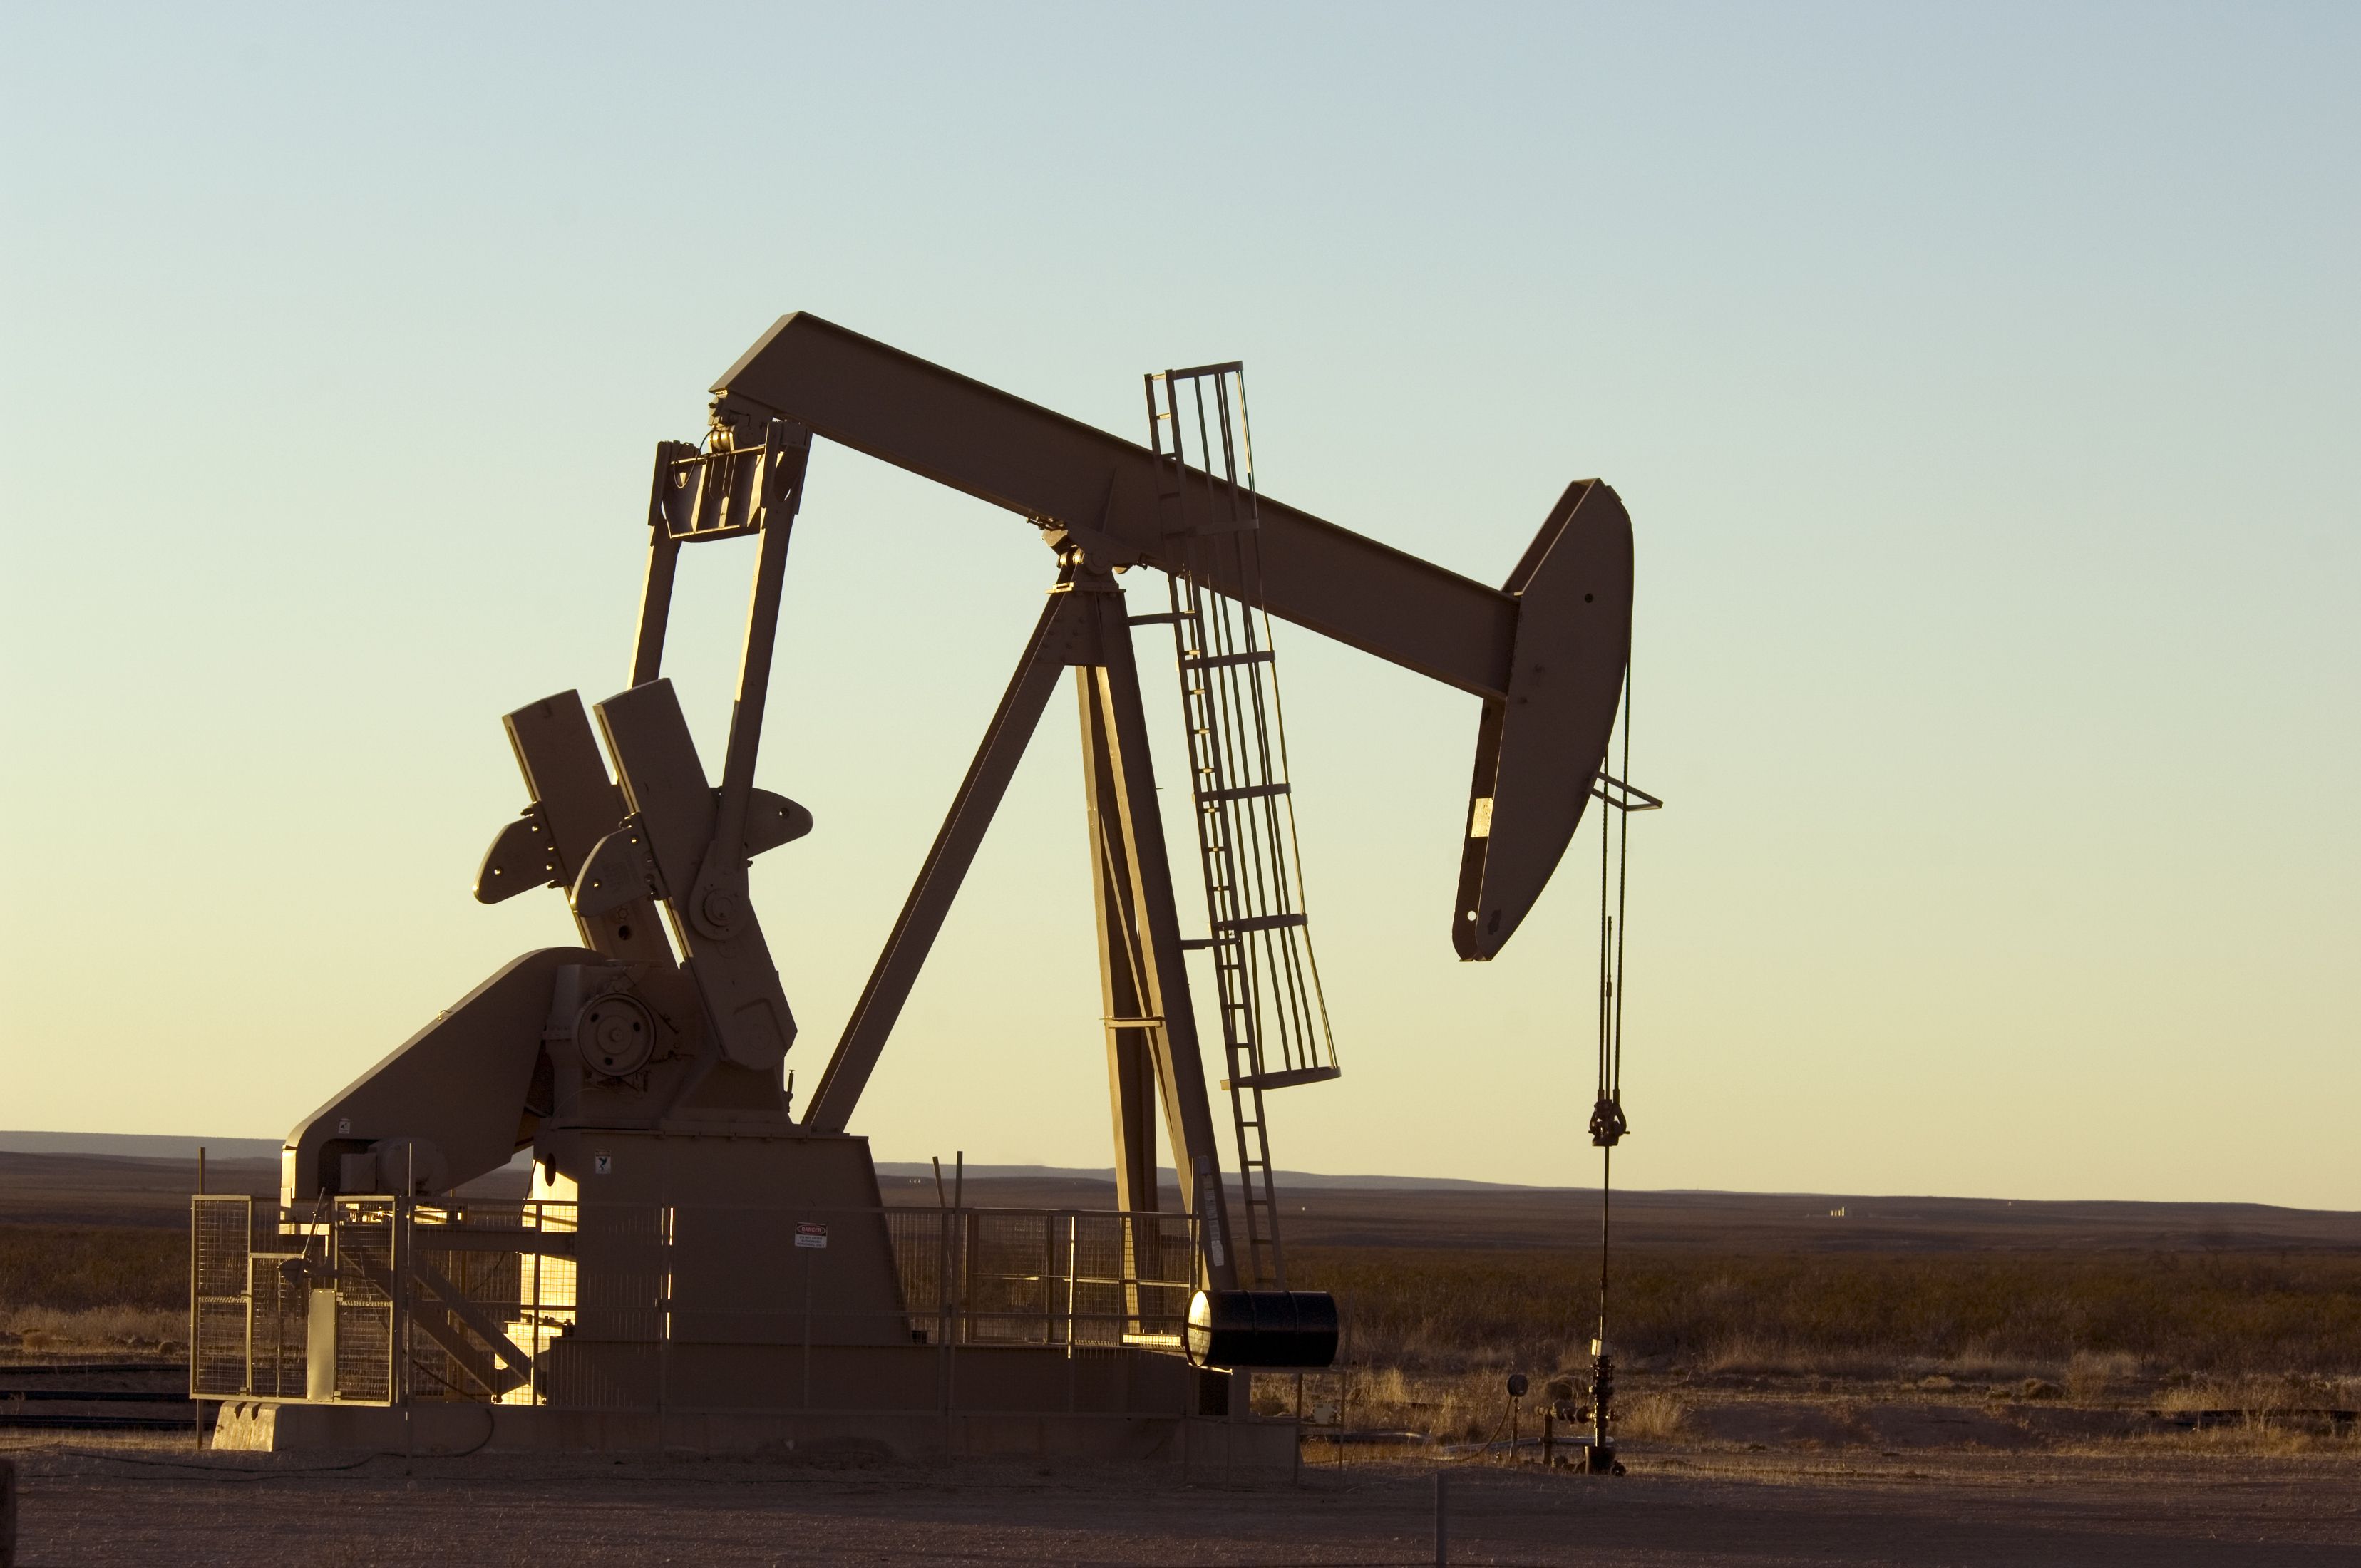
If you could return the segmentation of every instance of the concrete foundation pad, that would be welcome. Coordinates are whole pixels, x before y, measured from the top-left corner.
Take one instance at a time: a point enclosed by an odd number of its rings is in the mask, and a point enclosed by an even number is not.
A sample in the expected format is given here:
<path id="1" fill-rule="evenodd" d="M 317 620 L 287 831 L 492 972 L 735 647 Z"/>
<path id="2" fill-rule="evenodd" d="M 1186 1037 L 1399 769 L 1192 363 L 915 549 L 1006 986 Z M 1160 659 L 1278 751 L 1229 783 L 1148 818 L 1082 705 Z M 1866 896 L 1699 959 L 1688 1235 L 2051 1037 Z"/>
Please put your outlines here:
<path id="1" fill-rule="evenodd" d="M 930 1457 L 1064 1458 L 1132 1462 L 1241 1472 L 1286 1473 L 1295 1463 L 1298 1434 L 1292 1420 L 1099 1414 L 959 1412 L 599 1411 L 441 1400 L 401 1407 L 266 1401 L 224 1401 L 211 1447 L 226 1452 L 380 1453 L 449 1456 L 479 1453 L 675 1453 L 786 1459 L 840 1464 Z"/>

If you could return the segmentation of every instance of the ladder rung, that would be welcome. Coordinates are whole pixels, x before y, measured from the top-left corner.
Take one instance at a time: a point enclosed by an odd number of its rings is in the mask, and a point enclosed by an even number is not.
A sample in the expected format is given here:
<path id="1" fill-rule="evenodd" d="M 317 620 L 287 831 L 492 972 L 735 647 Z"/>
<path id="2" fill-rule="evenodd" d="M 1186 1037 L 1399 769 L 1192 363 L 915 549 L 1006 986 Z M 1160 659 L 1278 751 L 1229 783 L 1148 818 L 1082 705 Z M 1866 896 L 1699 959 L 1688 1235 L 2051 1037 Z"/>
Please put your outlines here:
<path id="1" fill-rule="evenodd" d="M 1301 913 L 1256 916 L 1240 919 L 1214 922 L 1215 934 L 1242 933 L 1303 927 L 1306 923 L 1306 917 Z"/>
<path id="2" fill-rule="evenodd" d="M 1290 785 L 1283 783 L 1234 787 L 1201 792 L 1198 797 L 1201 802 L 1221 802 L 1285 795 L 1290 794 Z"/>
<path id="3" fill-rule="evenodd" d="M 1221 1088 L 1225 1091 L 1235 1089 L 1275 1090 L 1338 1079 L 1342 1069 L 1332 1066 L 1291 1069 L 1222 1080 Z"/>
<path id="4" fill-rule="evenodd" d="M 1271 650 L 1258 650 L 1254 652 L 1207 656 L 1184 656 L 1181 662 L 1184 668 L 1192 669 L 1272 663 L 1275 656 Z"/>
<path id="5" fill-rule="evenodd" d="M 1148 1017 L 1103 1017 L 1104 1025 L 1110 1028 L 1161 1028 L 1166 1021 L 1160 1017 L 1151 1016 Z"/>

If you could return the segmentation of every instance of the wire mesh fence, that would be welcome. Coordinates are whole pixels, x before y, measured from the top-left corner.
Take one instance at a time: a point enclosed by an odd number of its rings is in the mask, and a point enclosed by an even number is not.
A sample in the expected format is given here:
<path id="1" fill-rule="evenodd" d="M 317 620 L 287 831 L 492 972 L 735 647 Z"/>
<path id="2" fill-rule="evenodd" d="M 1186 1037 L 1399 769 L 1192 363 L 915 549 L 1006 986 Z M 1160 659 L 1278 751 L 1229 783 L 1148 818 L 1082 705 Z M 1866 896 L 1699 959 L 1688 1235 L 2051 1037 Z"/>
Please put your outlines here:
<path id="1" fill-rule="evenodd" d="M 813 1346 L 1039 1346 L 1078 1355 L 1130 1347 L 1175 1352 L 1198 1274 L 1196 1229 L 1186 1214 L 966 1208 L 785 1211 L 772 1209 L 346 1197 L 288 1215 L 244 1197 L 196 1199 L 192 1225 L 192 1394 L 198 1398 L 331 1400 L 363 1405 L 445 1398 L 603 1409 L 646 1409 L 664 1401 L 671 1360 L 685 1347 L 753 1346 L 805 1354 L 805 1402 Z"/>
<path id="2" fill-rule="evenodd" d="M 192 1201 L 191 1266 L 191 1366 L 192 1393 L 240 1391 L 247 1381 L 249 1320 L 248 1270 L 255 1202 L 250 1196 L 200 1196 Z"/>
<path id="3" fill-rule="evenodd" d="M 309 1286 L 298 1255 L 264 1247 L 248 1252 L 249 1310 L 244 1369 L 233 1369 L 229 1381 L 244 1380 L 244 1391 L 258 1397 L 300 1398 L 307 1393 Z"/>

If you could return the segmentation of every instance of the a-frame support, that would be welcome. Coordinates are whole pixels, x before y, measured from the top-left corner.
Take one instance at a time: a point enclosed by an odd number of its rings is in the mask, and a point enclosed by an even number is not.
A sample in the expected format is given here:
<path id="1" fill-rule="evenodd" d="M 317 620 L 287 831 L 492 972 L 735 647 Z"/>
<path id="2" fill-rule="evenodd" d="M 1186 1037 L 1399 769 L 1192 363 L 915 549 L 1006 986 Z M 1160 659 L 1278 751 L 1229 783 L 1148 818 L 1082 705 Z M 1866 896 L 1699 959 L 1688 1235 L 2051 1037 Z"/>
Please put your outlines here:
<path id="1" fill-rule="evenodd" d="M 1196 1219 L 1201 1271 L 1208 1286 L 1223 1289 L 1236 1285 L 1220 1161 L 1184 964 L 1176 902 L 1156 798 L 1146 720 L 1123 594 L 1112 573 L 1070 547 L 1061 554 L 1061 575 L 812 1100 L 805 1126 L 821 1134 L 844 1130 L 1064 667 L 1075 667 L 1082 735 L 1119 1207 L 1146 1212 L 1159 1208 L 1154 1115 L 1159 1108 L 1180 1171 L 1183 1211 Z"/>

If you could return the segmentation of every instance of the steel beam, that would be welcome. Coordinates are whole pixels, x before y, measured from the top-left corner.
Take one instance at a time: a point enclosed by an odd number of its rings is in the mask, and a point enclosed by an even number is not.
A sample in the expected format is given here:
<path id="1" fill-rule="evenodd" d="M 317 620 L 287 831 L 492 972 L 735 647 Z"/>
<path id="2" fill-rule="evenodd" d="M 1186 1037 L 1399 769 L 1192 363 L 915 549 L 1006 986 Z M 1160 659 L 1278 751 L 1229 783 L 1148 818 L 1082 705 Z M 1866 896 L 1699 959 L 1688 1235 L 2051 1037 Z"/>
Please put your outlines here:
<path id="1" fill-rule="evenodd" d="M 805 1124 L 813 1133 L 836 1133 L 844 1130 L 914 985 L 1038 723 L 1084 628 L 1078 623 L 1071 596 L 1053 593 L 1045 608 L 1008 685 L 814 1094 Z"/>
<path id="2" fill-rule="evenodd" d="M 1093 530 L 1118 540 L 1148 565 L 1186 573 L 1188 564 L 1161 533 L 1154 457 L 1148 449 L 800 312 L 783 318 L 713 386 L 724 402 L 794 420 L 820 435 L 1022 515 Z M 1506 695 L 1518 612 L 1513 597 L 1266 497 L 1259 497 L 1261 580 L 1259 600 L 1270 613 L 1478 696 Z M 1249 585 L 1224 579 L 1218 566 L 1207 572 L 1206 585 L 1236 598 L 1256 599 Z M 1191 483 L 1215 482 L 1192 468 Z"/>
<path id="3" fill-rule="evenodd" d="M 1145 714 L 1121 589 L 1109 571 L 1086 569 L 1076 574 L 1072 591 L 1086 601 L 1097 624 L 1101 663 L 1081 672 L 1086 748 L 1102 754 L 1115 817 L 1094 811 L 1101 844 L 1120 850 L 1126 940 L 1119 950 L 1102 935 L 1102 973 L 1126 970 L 1135 976 L 1140 1014 L 1135 1020 L 1108 1020 L 1110 1045 L 1126 1028 L 1144 1041 L 1154 1063 L 1170 1146 L 1178 1168 L 1184 1211 L 1196 1218 L 1201 1262 L 1209 1288 L 1235 1288 L 1238 1283 L 1219 1156 L 1186 970 L 1174 891 L 1154 780 Z M 1118 1168 L 1139 1158 L 1136 1146 L 1118 1148 Z M 1103 769 L 1092 762 L 1093 802 L 1102 801 L 1096 781 Z"/>
<path id="4" fill-rule="evenodd" d="M 1147 1213 L 1160 1209 L 1155 1123 L 1158 1074 L 1144 951 L 1137 924 L 1129 862 L 1125 853 L 1114 750 L 1106 731 L 1093 670 L 1078 669 L 1076 680 L 1102 990 L 1102 1016 L 1107 1049 L 1117 1210 Z"/>
<path id="5" fill-rule="evenodd" d="M 1156 793 L 1144 710 L 1123 595 L 1111 572 L 1068 550 L 1064 567 L 818 1086 L 804 1124 L 808 1133 L 840 1133 L 849 1123 L 1064 666 L 1076 665 L 1120 1207 L 1146 1212 L 1159 1207 L 1151 1084 L 1182 1179 L 1184 1211 L 1196 1216 L 1204 1276 L 1220 1288 L 1236 1284 L 1220 1164 Z"/>
<path id="6" fill-rule="evenodd" d="M 796 1027 L 752 903 L 726 887 L 707 889 L 694 903 L 687 895 L 708 860 L 719 807 L 669 680 L 661 678 L 609 697 L 594 708 L 638 826 L 617 832 L 642 838 L 673 916 L 673 927 L 722 1056 L 735 1065 L 764 1072 L 777 1066 L 794 1040 Z"/>
<path id="7" fill-rule="evenodd" d="M 675 463 L 695 455 L 697 449 L 692 444 L 665 442 L 658 443 L 649 509 L 650 553 L 644 578 L 641 610 L 635 635 L 630 685 L 642 685 L 659 677 L 681 543 L 671 534 L 664 512 L 664 492 Z"/>
<path id="8" fill-rule="evenodd" d="M 1630 521 L 1612 488 L 1594 479 L 1568 486 L 1503 589 L 1491 588 L 1266 497 L 1258 497 L 1258 580 L 1244 581 L 1237 553 L 1188 551 L 1188 535 L 1166 533 L 1170 518 L 1211 511 L 1165 504 L 1174 471 L 1149 450 L 812 316 L 785 316 L 715 384 L 718 416 L 741 429 L 776 417 L 1027 517 L 1104 566 L 1142 564 L 1183 576 L 1483 698 L 1451 940 L 1462 959 L 1489 959 L 1504 947 L 1547 882 L 1582 817 L 1618 708 L 1628 656 L 1631 591 Z M 1221 481 L 1188 467 L 1177 482 L 1209 491 Z"/>

